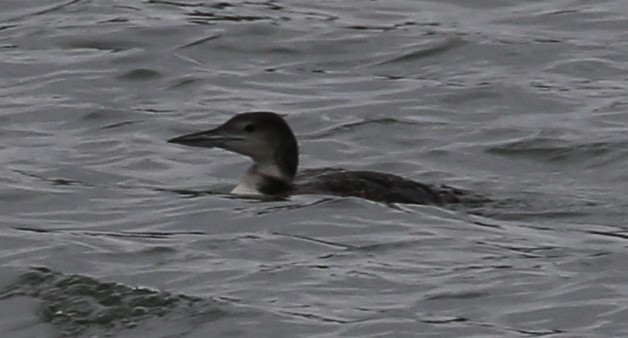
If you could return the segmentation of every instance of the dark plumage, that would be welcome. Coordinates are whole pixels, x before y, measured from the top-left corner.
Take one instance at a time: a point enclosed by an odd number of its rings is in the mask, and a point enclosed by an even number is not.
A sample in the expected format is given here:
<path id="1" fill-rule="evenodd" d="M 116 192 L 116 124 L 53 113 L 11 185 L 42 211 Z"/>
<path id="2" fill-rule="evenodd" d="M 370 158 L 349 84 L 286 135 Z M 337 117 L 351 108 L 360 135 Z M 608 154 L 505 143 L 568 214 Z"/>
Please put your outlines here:
<path id="1" fill-rule="evenodd" d="M 232 193 L 246 195 L 264 195 L 274 197 L 284 197 L 295 194 L 323 194 L 341 196 L 353 196 L 384 203 L 437 204 L 458 202 L 461 191 L 448 187 L 435 187 L 391 174 L 369 171 L 352 171 L 336 168 L 308 169 L 297 174 L 299 150 L 296 139 L 288 124 L 279 115 L 269 112 L 253 112 L 238 114 L 216 129 L 186 135 L 169 140 L 169 142 L 191 146 L 211 148 L 216 147 L 235 152 L 250 157 L 255 162 Z"/>

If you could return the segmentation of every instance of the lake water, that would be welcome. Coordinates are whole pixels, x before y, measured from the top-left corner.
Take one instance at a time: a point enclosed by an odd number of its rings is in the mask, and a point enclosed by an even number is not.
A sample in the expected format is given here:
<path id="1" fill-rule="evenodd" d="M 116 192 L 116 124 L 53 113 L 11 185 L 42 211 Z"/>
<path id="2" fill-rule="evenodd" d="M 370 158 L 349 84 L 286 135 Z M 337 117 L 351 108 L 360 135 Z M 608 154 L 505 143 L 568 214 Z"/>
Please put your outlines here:
<path id="1" fill-rule="evenodd" d="M 488 1 L 212 1 L 109 0 L 3 0 L 0 18 L 0 330 L 5 337 L 628 337 L 628 94 L 628 7 L 624 0 Z M 491 197 L 491 202 L 452 207 L 387 205 L 354 198 L 299 196 L 279 202 L 236 198 L 226 194 L 246 169 L 250 160 L 226 151 L 183 147 L 166 143 L 171 137 L 216 126 L 238 112 L 261 110 L 281 113 L 299 136 L 303 168 L 331 166 L 396 173 L 421 182 L 451 185 Z"/>

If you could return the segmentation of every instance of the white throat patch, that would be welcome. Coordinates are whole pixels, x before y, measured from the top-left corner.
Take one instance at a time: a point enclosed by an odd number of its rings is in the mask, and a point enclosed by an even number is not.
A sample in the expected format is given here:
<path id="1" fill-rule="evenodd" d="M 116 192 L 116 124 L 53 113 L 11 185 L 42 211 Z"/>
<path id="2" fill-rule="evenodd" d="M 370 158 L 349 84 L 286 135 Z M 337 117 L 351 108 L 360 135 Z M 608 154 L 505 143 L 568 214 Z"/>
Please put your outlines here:
<path id="1" fill-rule="evenodd" d="M 266 195 L 259 191 L 257 187 L 262 184 L 265 177 L 269 177 L 280 178 L 284 176 L 277 166 L 273 164 L 269 165 L 264 165 L 256 164 L 249 169 L 240 182 L 231 192 L 230 194 L 252 196 L 262 196 Z"/>
<path id="2" fill-rule="evenodd" d="M 234 188 L 231 192 L 231 194 L 249 196 L 263 196 L 263 194 L 256 190 L 255 187 L 251 186 L 248 182 L 243 181 Z"/>

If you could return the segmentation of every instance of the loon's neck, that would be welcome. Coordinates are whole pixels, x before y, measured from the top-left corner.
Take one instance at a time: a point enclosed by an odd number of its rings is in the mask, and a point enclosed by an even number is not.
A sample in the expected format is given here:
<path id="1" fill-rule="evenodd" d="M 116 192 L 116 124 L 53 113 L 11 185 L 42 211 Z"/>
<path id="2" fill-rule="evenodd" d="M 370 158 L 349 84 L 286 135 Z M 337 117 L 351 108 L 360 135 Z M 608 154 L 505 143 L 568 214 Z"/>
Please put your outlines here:
<path id="1" fill-rule="evenodd" d="M 231 192 L 233 194 L 251 196 L 280 196 L 289 195 L 292 190 L 292 183 L 293 175 L 287 173 L 274 163 L 264 164 L 256 163 L 249 168 L 240 182 Z"/>

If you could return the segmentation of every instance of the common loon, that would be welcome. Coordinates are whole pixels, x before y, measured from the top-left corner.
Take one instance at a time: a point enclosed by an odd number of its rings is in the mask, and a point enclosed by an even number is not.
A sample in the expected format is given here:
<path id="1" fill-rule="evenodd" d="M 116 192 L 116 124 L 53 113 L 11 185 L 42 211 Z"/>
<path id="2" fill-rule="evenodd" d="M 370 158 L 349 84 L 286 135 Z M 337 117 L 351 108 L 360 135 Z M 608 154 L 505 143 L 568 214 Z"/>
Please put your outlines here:
<path id="1" fill-rule="evenodd" d="M 297 174 L 299 153 L 297 141 L 290 127 L 285 120 L 276 113 L 268 112 L 249 112 L 236 115 L 223 124 L 213 129 L 185 135 L 171 139 L 167 142 L 190 146 L 208 148 L 220 148 L 250 157 L 254 162 L 240 182 L 230 193 L 240 195 L 274 197 L 282 198 L 297 194 L 323 194 L 339 196 L 353 196 L 384 203 L 441 204 L 459 201 L 460 190 L 445 186 L 437 187 L 420 183 L 392 174 L 370 171 L 350 171 L 338 168 L 307 169 Z"/>

